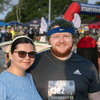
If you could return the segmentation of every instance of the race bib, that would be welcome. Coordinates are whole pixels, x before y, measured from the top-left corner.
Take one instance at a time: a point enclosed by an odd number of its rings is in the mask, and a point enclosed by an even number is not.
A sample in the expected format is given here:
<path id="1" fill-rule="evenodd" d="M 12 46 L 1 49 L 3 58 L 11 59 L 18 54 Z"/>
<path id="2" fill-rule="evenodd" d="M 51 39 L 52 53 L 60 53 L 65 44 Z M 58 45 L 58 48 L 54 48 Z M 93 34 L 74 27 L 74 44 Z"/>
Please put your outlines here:
<path id="1" fill-rule="evenodd" d="M 70 100 L 74 100 L 75 88 L 75 82 L 72 80 L 67 80 L 69 81 L 63 80 L 59 80 L 55 81 L 49 81 L 48 84 L 48 100 L 68 100 L 66 99 Z"/>

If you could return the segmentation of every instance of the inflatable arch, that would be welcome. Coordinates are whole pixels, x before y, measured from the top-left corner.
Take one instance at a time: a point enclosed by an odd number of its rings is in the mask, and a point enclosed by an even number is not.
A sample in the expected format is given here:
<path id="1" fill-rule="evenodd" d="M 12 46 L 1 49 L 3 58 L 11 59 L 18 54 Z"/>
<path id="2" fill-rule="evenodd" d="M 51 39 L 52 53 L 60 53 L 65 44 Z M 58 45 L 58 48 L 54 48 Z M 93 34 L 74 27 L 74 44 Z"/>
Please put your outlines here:
<path id="1" fill-rule="evenodd" d="M 98 15 L 99 21 L 100 19 L 100 5 L 90 4 L 83 3 L 77 2 L 72 2 L 66 11 L 63 17 L 63 18 L 68 20 L 68 21 L 72 22 L 72 21 L 74 17 L 74 16 L 75 13 L 80 14 L 78 13 L 83 14 L 87 14 L 94 15 L 92 14 L 97 15 Z"/>

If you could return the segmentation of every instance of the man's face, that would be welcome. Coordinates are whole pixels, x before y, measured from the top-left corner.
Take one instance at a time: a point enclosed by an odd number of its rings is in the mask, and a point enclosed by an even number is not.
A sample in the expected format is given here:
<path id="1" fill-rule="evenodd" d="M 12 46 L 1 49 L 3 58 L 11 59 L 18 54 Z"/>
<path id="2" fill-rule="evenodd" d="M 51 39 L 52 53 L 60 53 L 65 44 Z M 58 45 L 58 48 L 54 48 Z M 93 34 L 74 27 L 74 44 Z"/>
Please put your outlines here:
<path id="1" fill-rule="evenodd" d="M 7 32 L 10 33 L 11 29 L 10 27 L 8 30 L 7 28 Z"/>
<path id="2" fill-rule="evenodd" d="M 13 27 L 11 27 L 11 30 L 13 30 Z"/>
<path id="3" fill-rule="evenodd" d="M 48 43 L 52 46 L 51 50 L 52 54 L 53 54 L 58 57 L 65 57 L 70 54 L 73 44 L 74 40 L 72 37 L 71 33 L 65 32 L 61 33 L 56 33 L 52 34 L 49 40 L 48 39 Z"/>

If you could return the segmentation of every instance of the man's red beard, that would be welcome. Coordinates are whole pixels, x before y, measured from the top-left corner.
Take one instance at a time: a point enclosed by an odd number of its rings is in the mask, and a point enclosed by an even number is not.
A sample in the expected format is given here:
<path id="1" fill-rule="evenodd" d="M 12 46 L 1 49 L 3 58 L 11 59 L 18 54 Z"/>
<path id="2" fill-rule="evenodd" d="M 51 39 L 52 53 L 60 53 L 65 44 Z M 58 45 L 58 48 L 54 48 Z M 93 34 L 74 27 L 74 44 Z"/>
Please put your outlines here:
<path id="1" fill-rule="evenodd" d="M 64 53 L 60 53 L 57 49 L 51 47 L 51 50 L 52 54 L 58 57 L 64 57 L 68 56 L 71 52 L 73 45 L 72 43 L 72 46 L 67 49 Z"/>

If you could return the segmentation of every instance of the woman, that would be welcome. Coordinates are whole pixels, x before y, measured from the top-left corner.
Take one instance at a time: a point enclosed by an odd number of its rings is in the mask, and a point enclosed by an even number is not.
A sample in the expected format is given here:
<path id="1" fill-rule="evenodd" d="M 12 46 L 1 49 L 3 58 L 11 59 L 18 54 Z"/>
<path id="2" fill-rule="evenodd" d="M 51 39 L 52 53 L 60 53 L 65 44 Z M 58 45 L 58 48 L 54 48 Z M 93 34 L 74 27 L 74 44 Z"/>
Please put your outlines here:
<path id="1" fill-rule="evenodd" d="M 0 76 L 0 99 L 5 100 L 42 100 L 42 99 L 38 93 L 35 86 L 33 81 L 32 78 L 31 74 L 25 72 L 25 70 L 29 68 L 31 66 L 35 59 L 35 53 L 36 55 L 35 48 L 35 47 L 31 39 L 25 36 L 19 36 L 17 37 L 12 41 L 11 50 L 9 53 L 9 57 L 11 61 L 11 63 L 9 67 L 6 71 L 2 72 Z"/>

